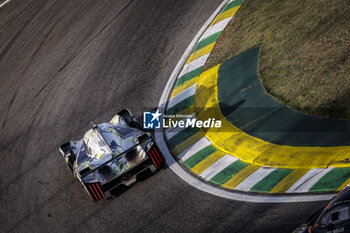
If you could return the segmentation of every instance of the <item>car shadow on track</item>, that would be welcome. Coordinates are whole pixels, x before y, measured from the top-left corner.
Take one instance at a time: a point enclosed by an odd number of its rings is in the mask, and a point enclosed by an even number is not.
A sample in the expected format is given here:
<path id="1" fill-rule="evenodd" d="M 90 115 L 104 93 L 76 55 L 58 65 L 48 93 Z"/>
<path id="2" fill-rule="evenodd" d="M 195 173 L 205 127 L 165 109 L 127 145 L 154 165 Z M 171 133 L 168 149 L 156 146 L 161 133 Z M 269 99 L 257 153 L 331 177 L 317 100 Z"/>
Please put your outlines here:
<path id="1" fill-rule="evenodd" d="M 158 172 L 153 173 L 148 169 L 144 171 L 137 175 L 137 182 L 134 184 L 130 186 L 127 186 L 122 184 L 118 186 L 112 190 L 111 191 L 111 199 L 116 198 L 122 195 L 123 194 L 135 185 L 136 183 L 145 181 L 150 178 Z"/>

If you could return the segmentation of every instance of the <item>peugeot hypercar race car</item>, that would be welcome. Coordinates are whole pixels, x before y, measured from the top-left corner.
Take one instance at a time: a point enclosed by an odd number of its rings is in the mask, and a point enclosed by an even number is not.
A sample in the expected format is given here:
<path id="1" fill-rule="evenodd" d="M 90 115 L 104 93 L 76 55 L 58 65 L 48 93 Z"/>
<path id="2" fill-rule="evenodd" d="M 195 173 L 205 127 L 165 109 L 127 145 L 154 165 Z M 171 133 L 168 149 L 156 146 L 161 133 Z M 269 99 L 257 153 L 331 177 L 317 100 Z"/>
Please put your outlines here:
<path id="1" fill-rule="evenodd" d="M 350 232 L 350 186 L 348 186 L 333 197 L 327 206 L 321 209 L 314 214 L 302 225 L 295 230 L 294 233 L 331 233 Z"/>
<path id="2" fill-rule="evenodd" d="M 149 170 L 154 173 L 161 168 L 164 162 L 164 158 L 157 147 L 150 133 L 142 131 L 137 121 L 128 109 L 124 109 L 117 114 L 109 123 L 104 123 L 97 125 L 93 124 L 93 128 L 86 132 L 82 140 L 74 141 L 69 141 L 58 148 L 61 152 L 66 163 L 73 174 L 82 184 L 90 199 L 94 201 L 111 197 L 111 191 L 120 185 L 124 185 L 129 186 L 136 182 L 138 175 L 144 171 Z"/>

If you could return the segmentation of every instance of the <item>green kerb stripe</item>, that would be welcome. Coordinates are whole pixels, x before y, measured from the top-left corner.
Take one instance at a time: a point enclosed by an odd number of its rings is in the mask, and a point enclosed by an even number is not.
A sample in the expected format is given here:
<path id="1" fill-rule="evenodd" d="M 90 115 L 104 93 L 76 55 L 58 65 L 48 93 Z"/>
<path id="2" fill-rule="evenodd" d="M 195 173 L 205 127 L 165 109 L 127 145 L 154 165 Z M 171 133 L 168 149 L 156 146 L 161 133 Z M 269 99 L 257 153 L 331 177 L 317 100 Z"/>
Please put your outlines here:
<path id="1" fill-rule="evenodd" d="M 198 68 L 178 78 L 177 82 L 176 83 L 175 87 L 177 87 L 194 78 L 200 75 L 200 74 L 202 70 L 203 66 L 202 66 Z"/>
<path id="2" fill-rule="evenodd" d="M 252 188 L 250 191 L 261 192 L 269 192 L 281 181 L 289 174 L 294 170 L 290 169 L 277 169 L 265 177 L 259 182 L 254 186 Z"/>
<path id="3" fill-rule="evenodd" d="M 194 96 L 191 96 L 187 98 L 180 102 L 174 106 L 166 110 L 166 114 L 171 115 L 172 115 L 176 114 L 189 107 L 193 104 L 194 98 Z"/>
<path id="4" fill-rule="evenodd" d="M 210 155 L 216 151 L 216 148 L 214 146 L 210 145 L 206 147 L 193 155 L 185 161 L 184 162 L 184 163 L 187 167 L 191 169 L 204 159 L 208 157 Z"/>
<path id="5" fill-rule="evenodd" d="M 212 178 L 210 181 L 216 184 L 221 185 L 228 181 L 230 179 L 237 173 L 241 170 L 250 165 L 239 160 L 237 160 L 228 166 Z"/>
<path id="6" fill-rule="evenodd" d="M 221 34 L 222 33 L 221 31 L 216 33 L 215 33 L 199 42 L 194 50 L 194 52 L 200 49 L 205 47 L 210 44 L 217 41 L 217 40 Z"/>
<path id="7" fill-rule="evenodd" d="M 319 180 L 309 191 L 309 192 L 322 191 L 334 191 L 338 189 L 349 177 L 350 179 L 350 168 L 334 168 Z"/>
<path id="8" fill-rule="evenodd" d="M 235 7 L 242 4 L 244 1 L 245 0 L 236 0 L 232 2 L 227 5 L 221 12 L 222 13 Z"/>
<path id="9" fill-rule="evenodd" d="M 169 140 L 168 139 L 168 144 L 170 148 L 171 149 L 172 149 L 176 146 L 190 137 L 196 133 L 199 132 L 199 129 L 195 127 L 189 127 L 182 130 L 177 134 L 174 136 Z"/>

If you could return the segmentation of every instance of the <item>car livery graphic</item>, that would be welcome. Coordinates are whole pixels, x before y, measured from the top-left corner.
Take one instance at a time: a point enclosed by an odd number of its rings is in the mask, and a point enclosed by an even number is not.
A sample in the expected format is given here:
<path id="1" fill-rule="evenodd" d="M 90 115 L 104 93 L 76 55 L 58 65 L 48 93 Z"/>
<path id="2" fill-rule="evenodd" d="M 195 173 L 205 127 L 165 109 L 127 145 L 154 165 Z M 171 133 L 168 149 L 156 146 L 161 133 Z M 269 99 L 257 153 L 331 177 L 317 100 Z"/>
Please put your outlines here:
<path id="1" fill-rule="evenodd" d="M 109 123 L 93 124 L 93 127 L 85 133 L 83 139 L 76 141 L 70 141 L 58 147 L 66 163 L 73 174 L 82 184 L 90 199 L 94 201 L 110 198 L 112 190 L 120 185 L 124 185 L 129 186 L 136 182 L 138 174 L 148 170 L 154 173 L 160 169 L 164 163 L 164 158 L 155 143 L 150 133 L 142 131 L 137 121 L 131 113 L 130 110 L 124 109 L 117 114 Z"/>

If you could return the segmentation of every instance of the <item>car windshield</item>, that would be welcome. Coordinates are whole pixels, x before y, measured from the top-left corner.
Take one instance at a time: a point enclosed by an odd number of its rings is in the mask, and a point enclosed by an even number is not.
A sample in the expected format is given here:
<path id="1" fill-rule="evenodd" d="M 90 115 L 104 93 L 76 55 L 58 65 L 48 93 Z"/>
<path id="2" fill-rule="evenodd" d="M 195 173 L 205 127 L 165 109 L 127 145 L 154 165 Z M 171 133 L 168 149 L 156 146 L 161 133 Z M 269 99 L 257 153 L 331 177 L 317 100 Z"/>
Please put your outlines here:
<path id="1" fill-rule="evenodd" d="M 94 158 L 96 156 L 100 158 L 103 154 L 110 154 L 110 150 L 107 146 L 103 141 L 98 133 L 93 130 L 89 130 L 87 134 L 89 134 L 88 136 L 84 138 L 84 140 L 88 154 L 89 156 Z"/>
<path id="2" fill-rule="evenodd" d="M 121 146 L 122 142 L 121 136 L 114 126 L 108 123 L 102 123 L 104 124 L 100 124 L 98 128 L 101 135 L 109 147 L 113 149 L 117 150 L 117 148 Z"/>

